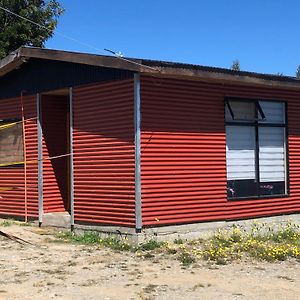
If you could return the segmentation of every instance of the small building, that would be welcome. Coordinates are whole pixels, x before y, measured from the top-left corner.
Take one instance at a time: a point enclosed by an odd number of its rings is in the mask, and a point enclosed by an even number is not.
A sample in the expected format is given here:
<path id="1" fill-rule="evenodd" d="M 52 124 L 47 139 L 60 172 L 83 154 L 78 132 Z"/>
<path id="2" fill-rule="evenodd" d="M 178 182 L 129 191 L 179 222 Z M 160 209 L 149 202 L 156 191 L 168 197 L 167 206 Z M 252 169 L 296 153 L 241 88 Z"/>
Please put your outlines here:
<path id="1" fill-rule="evenodd" d="M 0 61 L 0 216 L 38 219 L 41 225 L 46 215 L 65 213 L 70 215 L 72 227 L 82 224 L 102 226 L 106 228 L 123 228 L 138 232 L 146 228 L 155 226 L 189 224 L 212 221 L 224 221 L 296 213 L 300 211 L 300 81 L 292 77 L 261 74 L 195 65 L 139 59 L 131 59 L 34 48 L 21 48 Z"/>

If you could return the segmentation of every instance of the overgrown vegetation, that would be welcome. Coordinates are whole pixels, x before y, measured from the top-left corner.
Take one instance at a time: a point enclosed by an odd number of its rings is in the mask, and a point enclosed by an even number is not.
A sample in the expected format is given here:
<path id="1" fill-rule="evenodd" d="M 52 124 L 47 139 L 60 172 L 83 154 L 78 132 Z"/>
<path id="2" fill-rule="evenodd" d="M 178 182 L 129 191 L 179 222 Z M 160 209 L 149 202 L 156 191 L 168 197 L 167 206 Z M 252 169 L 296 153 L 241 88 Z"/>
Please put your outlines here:
<path id="1" fill-rule="evenodd" d="M 184 267 L 186 267 L 202 259 L 220 264 L 224 264 L 243 257 L 250 257 L 256 259 L 269 261 L 284 260 L 288 258 L 293 258 L 300 259 L 300 228 L 296 225 L 288 222 L 283 224 L 279 224 L 253 223 L 251 227 L 247 229 L 239 226 L 233 226 L 227 229 L 217 231 L 211 238 L 205 240 L 199 239 L 187 242 L 181 239 L 177 239 L 172 242 L 159 242 L 153 239 L 139 245 L 134 245 L 129 243 L 126 237 L 118 238 L 113 236 L 109 237 L 102 237 L 98 232 L 85 232 L 82 234 L 78 234 L 67 232 L 60 233 L 58 237 L 66 241 L 70 241 L 85 244 L 97 245 L 120 251 L 129 251 L 146 259 L 154 258 L 158 255 L 167 255 L 179 260 Z"/>
<path id="2" fill-rule="evenodd" d="M 244 255 L 248 255 L 256 259 L 260 259 L 269 261 L 284 260 L 290 257 L 300 258 L 300 235 L 299 226 L 295 225 L 290 222 L 280 225 L 268 225 L 264 223 L 254 223 L 250 230 L 246 230 L 245 228 L 235 226 L 227 230 L 221 230 L 215 233 L 211 239 L 205 243 L 201 252 L 202 257 L 208 260 L 216 261 L 218 263 L 225 263 L 240 258 Z"/>
<path id="3" fill-rule="evenodd" d="M 14 220 L 6 219 L 8 220 L 4 220 L 0 222 L 0 226 L 4 227 L 8 227 L 13 225 L 15 222 Z"/>
<path id="4" fill-rule="evenodd" d="M 106 237 L 102 237 L 98 232 L 92 231 L 87 231 L 82 234 L 78 234 L 70 232 L 62 232 L 57 235 L 60 238 L 74 242 L 77 242 L 83 244 L 97 245 L 107 247 L 114 250 L 123 251 L 130 251 L 134 252 L 141 251 L 152 251 L 163 246 L 164 244 L 163 242 L 159 242 L 155 240 L 150 240 L 137 246 L 132 244 L 128 243 L 127 238 L 120 238 L 113 236 Z"/>
<path id="5" fill-rule="evenodd" d="M 195 262 L 196 261 L 195 257 L 194 257 L 188 252 L 183 252 L 178 256 L 178 260 L 182 263 L 183 266 L 188 266 Z"/>
<path id="6" fill-rule="evenodd" d="M 1 221 L 0 222 L 0 227 L 9 227 L 13 225 L 26 226 L 30 226 L 33 224 L 29 222 L 23 222 L 12 219 L 6 219 Z"/>

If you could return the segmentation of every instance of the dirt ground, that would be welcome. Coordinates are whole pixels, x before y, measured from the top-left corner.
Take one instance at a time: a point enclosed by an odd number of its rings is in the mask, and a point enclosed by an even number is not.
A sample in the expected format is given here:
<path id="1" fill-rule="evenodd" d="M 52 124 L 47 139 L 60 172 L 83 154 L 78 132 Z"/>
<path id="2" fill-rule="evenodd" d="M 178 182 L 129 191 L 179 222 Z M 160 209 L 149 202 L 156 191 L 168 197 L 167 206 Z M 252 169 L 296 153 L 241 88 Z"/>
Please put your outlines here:
<path id="1" fill-rule="evenodd" d="M 90 246 L 55 242 L 52 230 L 34 227 L 27 227 L 16 225 L 6 227 L 0 227 L 2 231 L 15 235 L 33 243 L 35 245 L 22 245 L 0 236 L 0 275 L 0 299 L 31 299 L 70 299 L 74 300 L 95 299 L 169 299 L 296 299 L 300 299 L 300 263 L 295 260 L 277 263 L 270 263 L 250 261 L 238 262 L 223 266 L 209 264 L 203 261 L 186 269 L 182 268 L 179 261 L 168 258 L 156 257 L 147 259 L 138 257 L 134 254 L 126 252 L 116 253 L 111 250 Z"/>

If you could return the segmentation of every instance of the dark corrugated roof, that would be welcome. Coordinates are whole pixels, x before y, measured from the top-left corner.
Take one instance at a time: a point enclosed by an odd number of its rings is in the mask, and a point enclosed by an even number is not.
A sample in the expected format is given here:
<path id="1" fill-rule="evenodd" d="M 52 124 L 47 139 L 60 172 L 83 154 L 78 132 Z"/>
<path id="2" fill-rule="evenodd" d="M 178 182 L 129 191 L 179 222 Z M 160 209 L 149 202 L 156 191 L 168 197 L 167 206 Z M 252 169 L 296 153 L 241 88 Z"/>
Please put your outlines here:
<path id="1" fill-rule="evenodd" d="M 288 76 L 283 76 L 272 74 L 266 74 L 243 71 L 237 71 L 224 68 L 212 67 L 183 63 L 154 60 L 131 58 L 123 58 L 112 56 L 99 55 L 46 49 L 26 47 L 22 47 L 11 54 L 0 62 L 0 77 L 21 66 L 24 62 L 33 58 L 68 62 L 73 63 L 97 66 L 116 69 L 125 70 L 158 76 L 182 78 L 219 82 L 233 82 L 242 84 L 265 85 L 276 87 L 283 87 L 287 88 L 300 89 L 300 80 L 294 77 Z"/>
<path id="2" fill-rule="evenodd" d="M 245 76 L 259 78 L 267 80 L 272 80 L 286 82 L 295 82 L 300 83 L 300 79 L 292 76 L 288 76 L 273 74 L 260 73 L 245 71 L 237 71 L 230 69 L 217 67 L 213 67 L 207 66 L 176 62 L 164 61 L 145 59 L 132 59 L 132 60 L 141 62 L 142 64 L 153 67 L 172 68 L 177 69 L 198 70 L 206 72 L 210 72 L 217 73 L 233 75 L 238 76 Z M 130 59 L 132 58 L 127 58 Z"/>

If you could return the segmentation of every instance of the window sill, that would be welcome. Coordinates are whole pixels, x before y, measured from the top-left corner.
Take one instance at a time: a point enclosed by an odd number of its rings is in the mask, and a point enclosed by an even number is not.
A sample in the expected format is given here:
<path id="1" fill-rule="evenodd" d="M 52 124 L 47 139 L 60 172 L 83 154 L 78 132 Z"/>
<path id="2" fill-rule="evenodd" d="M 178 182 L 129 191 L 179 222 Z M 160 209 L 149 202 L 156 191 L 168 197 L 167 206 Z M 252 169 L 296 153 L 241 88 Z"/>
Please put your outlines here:
<path id="1" fill-rule="evenodd" d="M 229 202 L 234 201 L 239 201 L 256 200 L 266 199 L 282 198 L 286 198 L 290 197 L 290 194 L 279 194 L 277 195 L 269 195 L 255 196 L 243 197 L 227 198 L 228 203 Z"/>

